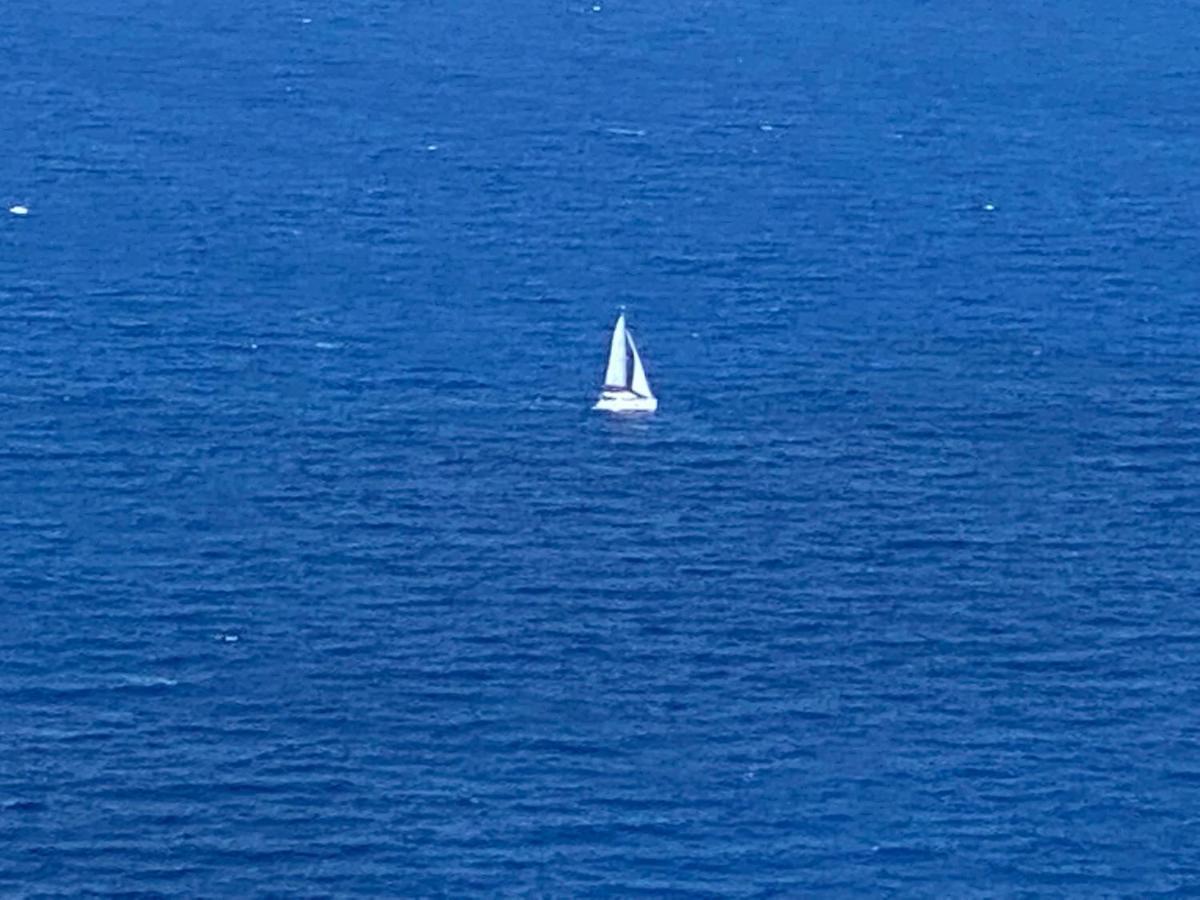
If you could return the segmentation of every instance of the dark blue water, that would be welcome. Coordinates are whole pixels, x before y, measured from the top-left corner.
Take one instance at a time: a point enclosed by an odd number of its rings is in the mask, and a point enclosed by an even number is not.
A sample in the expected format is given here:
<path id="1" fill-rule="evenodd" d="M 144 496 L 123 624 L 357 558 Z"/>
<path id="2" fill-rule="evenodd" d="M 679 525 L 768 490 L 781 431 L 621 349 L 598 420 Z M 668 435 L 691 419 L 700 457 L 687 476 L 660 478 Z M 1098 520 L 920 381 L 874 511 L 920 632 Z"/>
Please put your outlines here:
<path id="1" fill-rule="evenodd" d="M 30 207 L 0 221 L 0 892 L 7 895 L 282 896 L 1083 896 L 1183 894 L 1200 886 L 1200 370 L 1200 105 L 1200 8 L 1187 3 L 1050 0 L 1026 6 L 873 0 L 847 3 L 679 2 L 422 3 L 95 2 L 9 6 L 0 19 L 0 207 Z M 653 418 L 618 422 L 591 412 L 617 304 L 625 303 L 662 407 Z"/>

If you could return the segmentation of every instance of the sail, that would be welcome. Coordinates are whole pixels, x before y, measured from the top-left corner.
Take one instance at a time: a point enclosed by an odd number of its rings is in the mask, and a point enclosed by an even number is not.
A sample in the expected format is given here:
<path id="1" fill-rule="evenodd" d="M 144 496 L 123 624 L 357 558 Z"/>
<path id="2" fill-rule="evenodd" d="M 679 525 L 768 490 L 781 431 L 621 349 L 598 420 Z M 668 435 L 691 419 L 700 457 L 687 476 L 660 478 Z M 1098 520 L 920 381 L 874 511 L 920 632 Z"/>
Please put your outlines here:
<path id="1" fill-rule="evenodd" d="M 632 335 L 627 333 L 627 337 L 633 360 L 633 368 L 632 379 L 630 387 L 634 393 L 648 398 L 653 397 L 644 369 L 643 365 L 633 340 Z"/>
<path id="2" fill-rule="evenodd" d="M 627 379 L 626 340 L 625 315 L 621 313 L 614 328 L 607 367 L 605 375 L 605 386 L 625 388 Z"/>

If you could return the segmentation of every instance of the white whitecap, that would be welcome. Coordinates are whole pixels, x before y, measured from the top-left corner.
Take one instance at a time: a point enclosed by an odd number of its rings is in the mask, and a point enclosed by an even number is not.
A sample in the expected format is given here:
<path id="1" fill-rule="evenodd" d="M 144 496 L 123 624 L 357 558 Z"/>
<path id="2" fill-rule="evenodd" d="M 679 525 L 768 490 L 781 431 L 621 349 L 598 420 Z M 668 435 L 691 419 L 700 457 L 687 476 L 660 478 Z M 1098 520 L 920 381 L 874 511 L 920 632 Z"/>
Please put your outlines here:
<path id="1" fill-rule="evenodd" d="M 141 675 L 132 674 L 116 676 L 118 686 L 127 687 L 166 687 L 175 686 L 179 683 L 174 679 L 166 677 Z"/>

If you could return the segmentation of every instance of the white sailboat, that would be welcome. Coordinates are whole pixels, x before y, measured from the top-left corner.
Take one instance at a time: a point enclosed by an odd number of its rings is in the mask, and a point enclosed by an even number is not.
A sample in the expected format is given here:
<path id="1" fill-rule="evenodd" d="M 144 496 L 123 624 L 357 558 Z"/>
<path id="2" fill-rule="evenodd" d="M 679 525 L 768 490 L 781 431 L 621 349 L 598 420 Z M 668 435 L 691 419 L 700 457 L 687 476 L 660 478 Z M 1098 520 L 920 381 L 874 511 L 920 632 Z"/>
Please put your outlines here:
<path id="1" fill-rule="evenodd" d="M 594 409 L 612 412 L 654 412 L 659 403 L 650 388 L 642 362 L 633 339 L 626 326 L 625 315 L 622 310 L 616 323 L 611 342 L 603 389 Z M 632 357 L 632 369 L 627 364 L 627 355 Z"/>

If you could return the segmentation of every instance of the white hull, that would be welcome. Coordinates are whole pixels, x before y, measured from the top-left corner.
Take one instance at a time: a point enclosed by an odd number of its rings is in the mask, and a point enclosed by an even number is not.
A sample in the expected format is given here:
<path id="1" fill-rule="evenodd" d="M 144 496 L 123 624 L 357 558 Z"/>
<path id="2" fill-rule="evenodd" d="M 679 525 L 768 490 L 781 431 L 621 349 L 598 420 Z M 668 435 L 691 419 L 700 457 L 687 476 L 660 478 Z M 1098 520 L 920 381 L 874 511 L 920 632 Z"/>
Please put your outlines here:
<path id="1" fill-rule="evenodd" d="M 631 391 L 604 391 L 592 409 L 617 413 L 624 412 L 654 412 L 658 406 L 657 398 L 651 396 L 647 397 L 636 394 Z"/>

